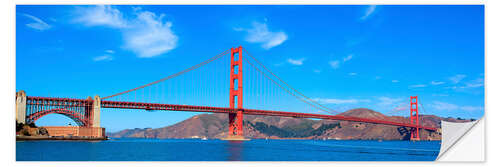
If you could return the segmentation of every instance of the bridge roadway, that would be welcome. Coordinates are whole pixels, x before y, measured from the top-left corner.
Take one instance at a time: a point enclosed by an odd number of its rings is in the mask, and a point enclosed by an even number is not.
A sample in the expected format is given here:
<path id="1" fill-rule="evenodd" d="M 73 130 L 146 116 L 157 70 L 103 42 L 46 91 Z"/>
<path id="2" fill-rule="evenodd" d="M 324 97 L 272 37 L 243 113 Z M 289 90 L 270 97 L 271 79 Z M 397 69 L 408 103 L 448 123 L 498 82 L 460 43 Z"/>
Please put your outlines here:
<path id="1" fill-rule="evenodd" d="M 389 121 L 355 117 L 350 117 L 338 115 L 313 114 L 307 113 L 288 112 L 278 111 L 265 110 L 249 109 L 241 109 L 242 110 L 245 115 L 254 115 L 277 116 L 287 117 L 302 118 L 315 118 L 320 119 L 339 120 L 348 121 L 369 123 L 389 125 L 406 127 L 424 129 L 436 132 L 437 128 L 433 127 L 418 126 L 416 125 L 398 122 Z M 236 113 L 239 109 L 236 109 L 224 107 L 195 106 L 191 105 L 162 104 L 156 103 L 125 102 L 119 101 L 111 101 L 101 100 L 101 108 L 110 108 L 133 109 L 156 110 L 179 111 L 201 112 L 220 113 Z"/>
<path id="2" fill-rule="evenodd" d="M 135 102 L 113 101 L 101 100 L 101 108 L 110 108 L 133 109 L 156 110 L 179 111 L 201 112 L 220 113 L 236 113 L 239 109 L 223 107 L 197 106 L 191 105 L 162 104 L 158 103 L 147 103 Z M 313 118 L 322 119 L 339 120 L 370 123 L 415 128 L 424 129 L 434 131 L 438 129 L 434 127 L 428 127 L 406 123 L 396 122 L 384 120 L 369 119 L 367 118 L 352 117 L 337 115 L 312 114 L 308 113 L 287 112 L 281 111 L 262 110 L 252 109 L 241 109 L 244 114 L 255 115 L 276 116 L 302 118 Z M 52 97 L 35 97 L 27 96 L 27 100 L 26 104 L 32 106 L 31 108 L 40 108 L 44 111 L 64 109 L 73 110 L 79 107 L 88 107 L 92 106 L 93 100 L 91 99 L 58 98 Z M 36 117 L 37 113 L 33 113 Z"/>

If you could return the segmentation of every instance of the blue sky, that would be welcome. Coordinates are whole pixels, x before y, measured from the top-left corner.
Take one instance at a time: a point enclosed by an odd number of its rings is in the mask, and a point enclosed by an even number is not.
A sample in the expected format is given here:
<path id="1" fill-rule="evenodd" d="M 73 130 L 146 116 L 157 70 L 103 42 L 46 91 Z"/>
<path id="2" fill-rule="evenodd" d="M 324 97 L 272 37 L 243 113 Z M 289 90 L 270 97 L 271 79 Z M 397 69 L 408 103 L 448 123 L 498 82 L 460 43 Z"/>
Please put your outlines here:
<path id="1" fill-rule="evenodd" d="M 231 47 L 242 45 L 273 71 L 290 84 L 315 100 L 338 111 L 361 107 L 367 107 L 383 113 L 390 113 L 395 108 L 409 101 L 409 96 L 417 95 L 425 108 L 425 114 L 467 118 L 480 118 L 484 114 L 484 6 L 445 6 L 371 6 L 367 5 L 351 6 L 168 6 L 58 6 L 16 6 L 16 90 L 25 90 L 29 96 L 83 97 L 98 95 L 105 96 L 150 82 L 184 69 L 209 58 Z M 160 127 L 181 121 L 198 113 L 167 112 L 103 111 L 101 125 L 112 131 L 128 128 Z M 40 119 L 36 124 L 45 125 L 64 125 L 71 121 L 67 118 L 53 114 Z M 394 115 L 408 115 L 407 109 Z"/>

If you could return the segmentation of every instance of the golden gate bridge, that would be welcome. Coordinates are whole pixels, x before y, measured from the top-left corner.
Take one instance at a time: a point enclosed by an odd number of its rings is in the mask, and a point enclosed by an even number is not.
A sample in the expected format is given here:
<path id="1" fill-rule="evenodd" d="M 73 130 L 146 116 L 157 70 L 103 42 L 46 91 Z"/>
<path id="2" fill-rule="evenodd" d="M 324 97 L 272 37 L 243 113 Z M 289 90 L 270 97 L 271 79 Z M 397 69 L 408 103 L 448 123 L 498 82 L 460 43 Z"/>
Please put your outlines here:
<path id="1" fill-rule="evenodd" d="M 382 120 L 342 115 L 338 112 L 310 98 L 291 86 L 268 68 L 245 49 L 240 46 L 225 51 L 207 60 L 176 73 L 147 84 L 103 97 L 71 98 L 27 96 L 23 90 L 16 93 L 16 120 L 21 123 L 32 123 L 44 116 L 50 114 L 62 114 L 75 121 L 78 126 L 100 128 L 100 112 L 128 110 L 165 111 L 178 111 L 220 113 L 228 114 L 228 140 L 243 140 L 243 115 L 256 115 L 337 120 L 379 124 L 410 128 L 410 140 L 420 140 L 419 130 L 437 131 L 439 127 L 421 126 L 418 111 L 418 96 L 410 96 L 410 115 L 407 121 L 400 122 L 387 119 Z M 229 59 L 223 59 L 229 54 Z M 245 108 L 244 106 L 243 99 L 245 99 Z"/>

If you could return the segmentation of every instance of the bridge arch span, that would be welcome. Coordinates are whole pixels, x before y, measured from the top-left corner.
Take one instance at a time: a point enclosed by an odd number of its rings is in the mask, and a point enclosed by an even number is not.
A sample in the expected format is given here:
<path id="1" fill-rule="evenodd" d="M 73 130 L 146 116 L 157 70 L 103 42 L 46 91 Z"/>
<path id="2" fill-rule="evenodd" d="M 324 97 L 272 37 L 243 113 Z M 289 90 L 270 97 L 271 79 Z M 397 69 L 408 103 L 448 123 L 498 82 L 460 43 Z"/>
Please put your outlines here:
<path id="1" fill-rule="evenodd" d="M 70 110 L 59 108 L 57 109 L 55 109 L 45 110 L 31 114 L 27 116 L 27 123 L 33 123 L 37 121 L 39 119 L 47 115 L 52 114 L 60 114 L 65 116 L 73 120 L 79 126 L 88 126 L 88 122 L 85 118 L 85 115 L 82 114 L 78 112 Z"/>

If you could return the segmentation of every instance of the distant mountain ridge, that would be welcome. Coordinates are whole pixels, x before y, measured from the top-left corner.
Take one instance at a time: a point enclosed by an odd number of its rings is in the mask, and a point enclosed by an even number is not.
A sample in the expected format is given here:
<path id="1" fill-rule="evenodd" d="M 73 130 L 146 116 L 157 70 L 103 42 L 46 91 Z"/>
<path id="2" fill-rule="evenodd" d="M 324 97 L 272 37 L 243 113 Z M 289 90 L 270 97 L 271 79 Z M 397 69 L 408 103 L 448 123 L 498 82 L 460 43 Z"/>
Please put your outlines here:
<path id="1" fill-rule="evenodd" d="M 332 120 L 317 120 L 301 118 L 278 117 L 266 116 L 244 115 L 244 134 L 246 138 L 260 138 L 283 139 L 287 138 L 302 139 L 321 139 L 364 140 L 405 140 L 409 139 L 409 128 L 386 125 Z M 143 129 L 128 129 L 113 133 L 108 133 L 107 136 L 117 138 L 124 137 L 147 138 L 199 138 L 203 137 L 210 138 L 222 138 L 227 136 L 228 126 L 228 118 L 227 114 L 200 114 L 173 125 L 154 129 L 149 128 Z M 394 116 L 387 116 L 381 113 L 365 108 L 357 108 L 338 114 L 344 116 L 350 116 L 363 118 L 380 119 L 392 121 L 409 123 L 408 117 Z M 441 120 L 452 122 L 466 122 L 469 120 L 460 120 L 452 118 L 443 118 L 432 115 L 420 115 L 421 121 L 421 125 L 435 127 L 439 128 Z M 441 140 L 441 135 L 440 131 L 432 132 L 425 130 L 420 130 L 420 138 L 426 140 Z"/>

